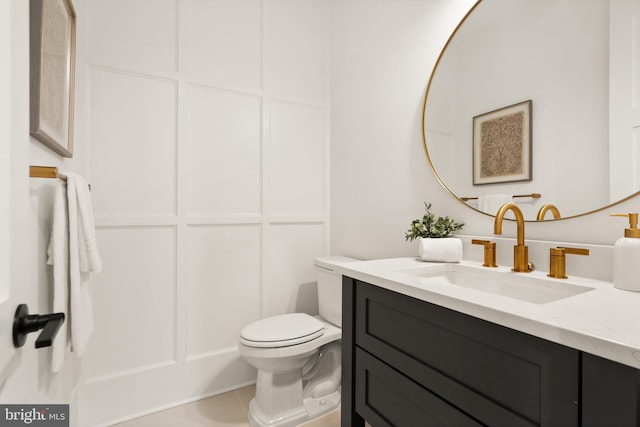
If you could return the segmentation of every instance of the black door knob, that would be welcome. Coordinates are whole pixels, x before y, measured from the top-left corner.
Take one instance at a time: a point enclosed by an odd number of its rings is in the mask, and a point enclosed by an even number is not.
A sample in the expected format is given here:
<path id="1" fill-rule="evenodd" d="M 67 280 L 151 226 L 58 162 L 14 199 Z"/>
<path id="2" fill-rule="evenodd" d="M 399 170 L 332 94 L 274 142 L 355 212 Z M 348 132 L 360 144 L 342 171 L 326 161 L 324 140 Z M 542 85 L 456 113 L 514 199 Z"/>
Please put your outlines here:
<path id="1" fill-rule="evenodd" d="M 17 308 L 15 313 L 13 327 L 13 341 L 16 348 L 22 347 L 26 340 L 27 333 L 35 332 L 41 329 L 43 330 L 36 340 L 35 344 L 35 348 L 47 347 L 52 345 L 53 340 L 65 319 L 64 313 L 56 313 L 44 315 L 30 315 L 27 304 L 20 304 Z"/>

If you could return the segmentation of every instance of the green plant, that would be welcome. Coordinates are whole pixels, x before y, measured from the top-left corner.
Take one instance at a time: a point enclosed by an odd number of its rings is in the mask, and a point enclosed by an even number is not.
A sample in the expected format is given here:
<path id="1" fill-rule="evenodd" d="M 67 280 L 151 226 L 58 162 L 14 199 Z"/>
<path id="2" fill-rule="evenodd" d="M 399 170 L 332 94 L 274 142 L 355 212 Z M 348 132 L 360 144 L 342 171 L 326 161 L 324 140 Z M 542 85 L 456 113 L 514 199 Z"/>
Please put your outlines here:
<path id="1" fill-rule="evenodd" d="M 431 203 L 424 202 L 426 212 L 423 217 L 412 221 L 410 229 L 406 233 L 405 238 L 408 242 L 420 237 L 429 238 L 443 238 L 448 236 L 453 232 L 463 229 L 464 223 L 458 223 L 446 216 L 436 218 L 434 213 L 431 210 Z"/>

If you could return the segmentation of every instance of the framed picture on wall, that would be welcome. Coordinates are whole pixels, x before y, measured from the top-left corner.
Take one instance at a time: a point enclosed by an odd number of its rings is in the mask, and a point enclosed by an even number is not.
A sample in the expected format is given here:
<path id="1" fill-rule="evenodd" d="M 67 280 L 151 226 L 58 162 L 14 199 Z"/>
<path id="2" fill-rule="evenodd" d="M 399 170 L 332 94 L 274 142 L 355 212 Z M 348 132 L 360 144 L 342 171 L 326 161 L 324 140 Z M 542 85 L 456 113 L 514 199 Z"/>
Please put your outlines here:
<path id="1" fill-rule="evenodd" d="M 473 185 L 522 181 L 530 181 L 532 177 L 532 133 L 531 129 L 532 115 L 532 101 L 529 100 L 492 111 L 473 117 Z"/>
<path id="2" fill-rule="evenodd" d="M 76 35 L 76 14 L 71 0 L 30 0 L 30 134 L 51 149 L 64 157 L 72 157 L 73 149 L 73 139 Z"/>

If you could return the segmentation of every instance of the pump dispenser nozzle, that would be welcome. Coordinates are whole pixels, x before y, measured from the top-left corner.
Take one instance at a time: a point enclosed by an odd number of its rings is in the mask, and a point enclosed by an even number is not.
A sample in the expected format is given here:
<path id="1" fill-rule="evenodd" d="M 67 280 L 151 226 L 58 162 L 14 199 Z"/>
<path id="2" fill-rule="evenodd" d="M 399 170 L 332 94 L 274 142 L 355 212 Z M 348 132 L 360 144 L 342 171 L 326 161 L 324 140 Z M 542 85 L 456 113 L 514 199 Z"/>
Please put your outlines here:
<path id="1" fill-rule="evenodd" d="M 609 216 L 628 217 L 629 221 L 629 226 L 631 227 L 625 229 L 625 237 L 634 238 L 640 238 L 640 229 L 637 228 L 638 222 L 638 213 L 629 213 L 627 214 L 612 214 Z"/>

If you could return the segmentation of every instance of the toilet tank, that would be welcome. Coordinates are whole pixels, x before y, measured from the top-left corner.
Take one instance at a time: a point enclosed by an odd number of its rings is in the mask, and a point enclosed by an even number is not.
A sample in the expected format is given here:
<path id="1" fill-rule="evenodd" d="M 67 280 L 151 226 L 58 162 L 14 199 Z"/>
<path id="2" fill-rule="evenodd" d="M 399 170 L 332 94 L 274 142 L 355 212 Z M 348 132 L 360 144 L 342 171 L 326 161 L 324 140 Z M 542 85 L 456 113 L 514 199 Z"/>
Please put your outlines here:
<path id="1" fill-rule="evenodd" d="M 336 271 L 336 267 L 342 264 L 357 261 L 357 259 L 340 256 L 319 257 L 313 261 L 316 267 L 319 313 L 325 320 L 339 327 L 342 327 L 342 277 L 340 273 Z"/>

